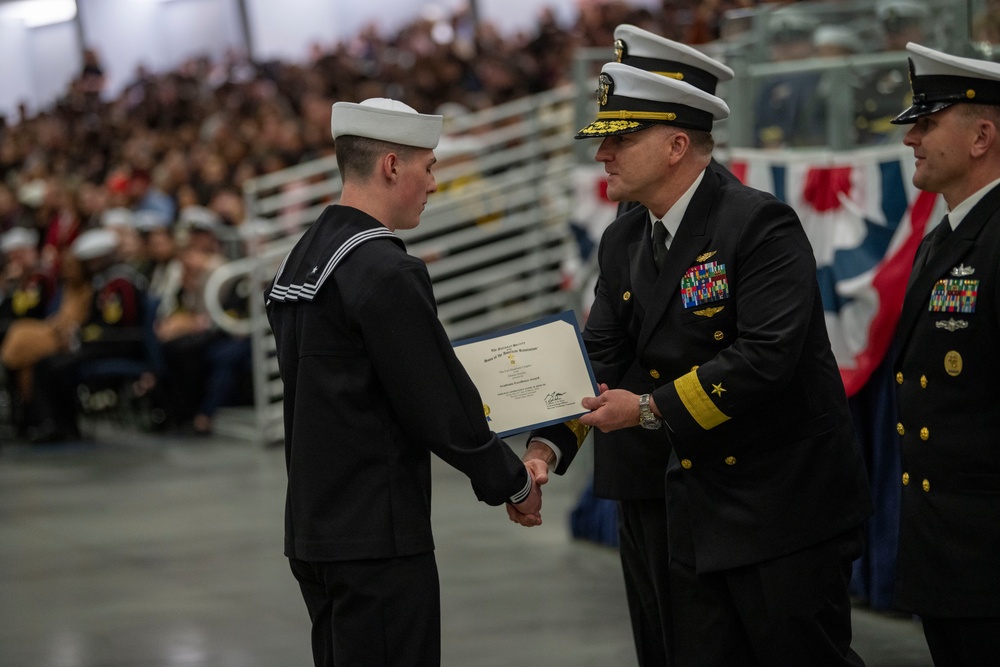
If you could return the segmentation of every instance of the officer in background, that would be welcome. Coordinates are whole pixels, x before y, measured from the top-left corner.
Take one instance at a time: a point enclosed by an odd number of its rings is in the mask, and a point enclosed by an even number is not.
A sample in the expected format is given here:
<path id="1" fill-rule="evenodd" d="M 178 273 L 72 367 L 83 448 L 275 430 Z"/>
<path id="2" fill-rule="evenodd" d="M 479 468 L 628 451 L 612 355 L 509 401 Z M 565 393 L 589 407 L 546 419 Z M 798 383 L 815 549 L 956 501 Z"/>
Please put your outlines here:
<path id="1" fill-rule="evenodd" d="M 1000 373 L 1000 64 L 954 56 L 912 43 L 908 45 L 914 103 L 892 122 L 911 126 L 903 142 L 912 149 L 917 162 L 912 183 L 922 190 L 941 193 L 950 211 L 918 248 L 897 329 L 895 362 L 902 464 L 901 514 L 895 599 L 899 608 L 919 615 L 934 662 L 940 666 L 984 666 L 997 664 L 997 638 L 1000 634 L 1000 499 L 1000 406 L 995 385 Z"/>
<path id="2" fill-rule="evenodd" d="M 855 91 L 855 112 L 856 140 L 859 145 L 882 144 L 900 140 L 900 129 L 891 123 L 900 108 L 910 104 L 910 88 L 908 74 L 905 64 L 878 67 L 861 78 Z M 924 24 L 929 14 L 927 6 L 918 0 L 883 0 L 875 4 L 875 16 L 883 34 L 883 52 L 903 51 L 909 41 L 925 43 Z"/>
<path id="3" fill-rule="evenodd" d="M 764 81 L 755 98 L 754 117 L 756 146 L 766 148 L 816 146 L 826 144 L 826 116 L 824 102 L 815 94 L 822 74 L 817 71 L 799 71 L 772 76 Z M 817 24 L 813 18 L 799 11 L 786 9 L 775 11 L 768 23 L 768 35 L 773 62 L 784 62 L 812 57 L 817 55 L 812 37 Z"/>

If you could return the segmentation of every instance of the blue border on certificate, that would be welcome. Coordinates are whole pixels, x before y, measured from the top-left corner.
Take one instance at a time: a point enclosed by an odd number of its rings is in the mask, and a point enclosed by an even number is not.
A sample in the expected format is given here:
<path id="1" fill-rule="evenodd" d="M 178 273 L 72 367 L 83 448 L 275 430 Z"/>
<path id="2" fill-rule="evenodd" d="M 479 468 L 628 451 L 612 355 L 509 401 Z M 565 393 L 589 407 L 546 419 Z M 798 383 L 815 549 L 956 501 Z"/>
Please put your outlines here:
<path id="1" fill-rule="evenodd" d="M 525 324 L 453 342 L 452 347 L 458 347 L 516 333 L 546 325 L 560 320 L 571 324 L 575 331 L 580 353 L 587 369 L 595 397 L 599 392 L 598 387 L 590 361 L 584 344 L 575 313 L 571 311 L 564 311 L 557 314 L 550 315 Z M 540 428 L 556 424 L 560 424 L 589 413 L 589 410 L 582 409 L 579 413 L 552 420 L 545 421 L 513 430 L 497 432 L 498 437 L 506 437 L 531 431 Z"/>

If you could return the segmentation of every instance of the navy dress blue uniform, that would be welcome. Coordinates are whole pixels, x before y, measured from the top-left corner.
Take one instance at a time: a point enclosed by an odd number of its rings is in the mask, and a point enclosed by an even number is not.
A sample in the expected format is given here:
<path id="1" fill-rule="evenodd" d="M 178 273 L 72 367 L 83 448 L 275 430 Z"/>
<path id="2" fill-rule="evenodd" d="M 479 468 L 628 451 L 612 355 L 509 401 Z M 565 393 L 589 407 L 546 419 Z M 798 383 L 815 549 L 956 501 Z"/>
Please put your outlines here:
<path id="1" fill-rule="evenodd" d="M 994 385 L 1000 370 L 1000 172 L 997 163 L 996 117 L 1000 106 L 1000 65 L 946 54 L 909 43 L 913 104 L 892 122 L 913 125 L 906 142 L 926 160 L 929 178 L 918 169 L 913 182 L 940 190 L 950 208 L 949 215 L 923 241 L 915 258 L 897 331 L 895 369 L 902 471 L 900 530 L 895 599 L 899 608 L 920 615 L 935 665 L 993 665 L 997 661 L 996 636 L 1000 629 L 1000 573 L 997 568 L 1000 539 L 1000 456 L 997 449 L 1000 409 Z M 993 123 L 993 145 L 983 151 L 982 131 L 968 132 L 974 126 L 965 110 L 948 108 L 968 102 L 993 106 L 979 115 Z M 950 156 L 941 163 L 934 145 L 949 143 Z M 934 174 L 961 173 L 967 180 L 958 179 L 934 180 Z M 921 124 L 923 117 L 934 115 L 934 122 Z"/>
<path id="2" fill-rule="evenodd" d="M 1000 543 L 1000 458 L 995 447 L 1000 428 L 1000 407 L 991 388 L 1000 371 L 1000 186 L 989 192 L 944 241 L 928 263 L 915 267 L 904 303 L 898 331 L 899 356 L 896 365 L 902 469 L 902 511 L 897 580 L 897 603 L 900 608 L 933 617 L 1000 616 L 1000 572 L 997 568 L 997 547 Z M 932 232 L 924 241 L 917 260 L 919 265 L 936 233 Z"/>
<path id="3" fill-rule="evenodd" d="M 431 526 L 431 452 L 470 477 L 477 498 L 491 505 L 523 501 L 532 487 L 524 463 L 488 426 L 479 394 L 457 358 L 438 318 L 429 275 L 423 261 L 408 254 L 402 241 L 375 216 L 343 203 L 327 208 L 293 248 L 265 293 L 267 314 L 277 345 L 278 366 L 283 384 L 287 487 L 284 548 L 310 614 L 315 665 L 434 665 L 440 662 L 440 597 Z M 344 134 L 429 149 L 437 144 L 442 117 L 420 115 L 399 102 L 378 99 L 356 104 L 340 102 L 333 106 L 333 129 L 343 160 L 350 151 L 342 141 Z M 391 191 L 366 186 L 385 177 L 381 171 L 345 179 L 360 207 L 371 205 L 364 198 L 402 190 L 399 203 L 390 197 L 387 204 L 412 210 L 423 180 L 434 183 L 428 167 L 410 166 L 401 158 L 391 167 L 404 187 Z M 421 143 L 411 144 L 407 126 Z"/>
<path id="4" fill-rule="evenodd" d="M 671 449 L 663 445 L 662 434 L 639 428 L 608 432 L 594 431 L 594 496 L 618 501 L 619 550 L 639 666 L 670 665 L 673 641 L 667 566 L 669 558 L 664 482 Z M 713 95 L 719 83 L 733 79 L 732 70 L 689 46 L 665 38 L 632 25 L 622 24 L 615 29 L 615 61 L 686 82 Z M 633 363 L 617 385 L 639 394 L 651 392 L 655 385 L 646 370 Z M 710 168 L 729 178 L 736 179 L 726 168 L 713 159 Z M 636 202 L 621 202 L 617 217 L 641 205 Z"/>
<path id="5" fill-rule="evenodd" d="M 413 624 L 417 630 L 439 625 L 438 584 L 431 527 L 431 451 L 471 477 L 477 497 L 490 504 L 499 505 L 525 487 L 526 471 L 516 456 L 488 427 L 477 392 L 458 361 L 438 320 L 430 280 L 423 262 L 407 254 L 402 241 L 374 219 L 354 208 L 331 206 L 307 232 L 285 263 L 293 287 L 317 265 L 331 275 L 310 300 L 293 301 L 269 288 L 268 316 L 275 336 L 284 391 L 286 465 L 289 478 L 285 515 L 285 551 L 294 571 L 310 570 L 330 582 L 338 577 L 384 601 L 395 590 L 400 594 L 385 606 L 327 610 L 342 633 L 362 637 L 384 622 L 372 618 L 386 612 L 385 624 Z M 414 660 L 431 659 L 439 649 L 439 631 L 425 634 L 427 646 L 385 645 L 371 638 L 343 648 L 350 664 L 393 664 L 400 654 Z M 303 587 L 304 596 L 323 597 L 323 593 Z M 387 631 L 388 636 L 411 636 L 397 628 Z"/>
<path id="6" fill-rule="evenodd" d="M 872 510 L 868 485 L 853 432 L 845 394 L 827 336 L 812 250 L 793 210 L 776 199 L 705 168 L 658 273 L 654 263 L 648 211 L 640 206 L 619 218 L 605 232 L 599 250 L 600 275 L 594 303 L 583 335 L 597 380 L 615 389 L 635 363 L 653 383 L 653 398 L 668 427 L 654 432 L 677 455 L 666 476 L 670 578 L 676 665 L 747 665 L 861 664 L 850 648 L 850 611 L 847 590 L 851 562 L 861 551 L 860 525 Z M 556 474 L 568 467 L 579 443 L 571 428 L 557 426 L 538 433 L 556 443 L 562 452 Z M 632 117 L 668 113 L 680 118 L 687 110 L 675 104 L 661 112 L 647 99 L 639 99 Z M 609 94 L 592 129 L 601 133 L 600 119 L 618 116 Z M 638 75 L 604 66 L 612 77 L 643 79 Z M 603 128 L 642 131 L 611 119 Z"/>

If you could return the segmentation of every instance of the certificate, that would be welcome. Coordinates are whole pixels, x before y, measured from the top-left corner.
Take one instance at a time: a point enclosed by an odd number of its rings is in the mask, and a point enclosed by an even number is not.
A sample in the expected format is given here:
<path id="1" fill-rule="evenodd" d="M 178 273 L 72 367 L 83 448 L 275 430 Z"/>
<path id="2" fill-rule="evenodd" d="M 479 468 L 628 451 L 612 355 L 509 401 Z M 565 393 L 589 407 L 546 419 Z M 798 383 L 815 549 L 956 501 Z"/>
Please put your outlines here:
<path id="1" fill-rule="evenodd" d="M 572 311 L 566 311 L 518 327 L 454 343 L 455 353 L 479 391 L 486 416 L 492 430 L 502 437 L 569 420 L 589 412 L 581 407 L 582 397 L 598 395 L 597 385 Z"/>

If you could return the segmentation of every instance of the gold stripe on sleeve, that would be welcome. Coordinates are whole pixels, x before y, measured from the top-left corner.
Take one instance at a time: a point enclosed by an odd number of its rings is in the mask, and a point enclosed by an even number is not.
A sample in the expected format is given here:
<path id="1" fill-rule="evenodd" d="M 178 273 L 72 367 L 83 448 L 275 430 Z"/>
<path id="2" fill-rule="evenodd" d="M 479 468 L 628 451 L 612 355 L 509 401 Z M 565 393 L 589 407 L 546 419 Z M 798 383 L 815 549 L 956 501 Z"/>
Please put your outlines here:
<path id="1" fill-rule="evenodd" d="M 590 431 L 590 427 L 580 422 L 579 419 L 574 419 L 563 423 L 572 431 L 576 437 L 577 441 L 577 448 L 580 448 Z"/>
<path id="2" fill-rule="evenodd" d="M 682 403 L 698 424 L 705 430 L 709 430 L 730 419 L 715 404 L 703 388 L 697 376 L 697 369 L 692 371 L 674 381 L 675 388 Z"/>

